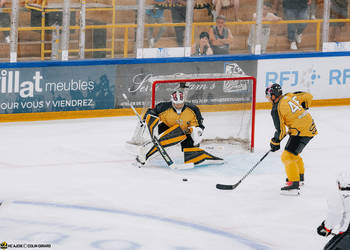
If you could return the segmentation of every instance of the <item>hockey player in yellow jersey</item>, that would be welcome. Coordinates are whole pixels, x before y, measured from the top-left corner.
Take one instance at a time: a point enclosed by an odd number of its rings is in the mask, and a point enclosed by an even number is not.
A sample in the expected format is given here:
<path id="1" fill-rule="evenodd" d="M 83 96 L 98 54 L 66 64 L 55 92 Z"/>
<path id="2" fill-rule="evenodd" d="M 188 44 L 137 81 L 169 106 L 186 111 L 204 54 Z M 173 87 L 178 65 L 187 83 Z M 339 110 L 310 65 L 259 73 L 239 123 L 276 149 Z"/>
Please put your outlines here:
<path id="1" fill-rule="evenodd" d="M 308 110 L 311 104 L 313 96 L 309 93 L 305 92 L 300 92 L 288 93 L 283 95 L 281 87 L 279 84 L 273 84 L 264 90 L 266 97 L 273 105 L 271 113 L 274 125 L 276 130 L 274 135 L 270 142 L 271 151 L 274 152 L 280 149 L 280 143 L 288 133 L 289 138 L 281 157 L 281 159 L 285 167 L 287 178 L 286 186 L 281 188 L 281 194 L 291 194 L 289 195 L 299 194 L 299 187 L 304 183 L 304 162 L 300 155 L 304 148 L 317 133 L 317 130 L 314 122 Z"/>
<path id="2" fill-rule="evenodd" d="M 171 100 L 167 102 L 162 102 L 158 104 L 152 109 L 148 109 L 144 116 L 145 123 L 151 128 L 151 131 L 156 131 L 157 136 L 161 144 L 164 148 L 176 145 L 176 144 L 181 143 L 181 148 L 184 154 L 184 164 L 192 163 L 196 166 L 209 159 L 213 163 L 220 163 L 224 162 L 221 158 L 214 156 L 200 148 L 199 147 L 201 140 L 202 142 L 204 127 L 203 122 L 203 118 L 199 109 L 197 106 L 187 102 L 185 102 L 185 97 L 184 84 L 182 84 L 183 87 L 176 90 L 170 96 Z M 148 144 L 143 144 L 141 152 L 137 157 L 137 161 L 143 164 L 155 153 L 157 153 L 157 149 L 155 146 L 148 142 Z"/>
<path id="3" fill-rule="evenodd" d="M 163 102 L 156 105 L 154 109 L 150 109 L 146 112 L 145 117 L 149 114 L 159 117 L 161 122 L 158 127 L 160 134 L 169 128 L 173 127 L 175 125 L 179 125 L 182 130 L 186 135 L 186 139 L 181 143 L 182 149 L 185 148 L 192 147 L 199 144 L 202 138 L 204 128 L 202 115 L 198 107 L 190 103 L 185 102 L 185 93 L 181 90 L 176 90 L 171 95 L 171 101 L 167 102 Z"/>

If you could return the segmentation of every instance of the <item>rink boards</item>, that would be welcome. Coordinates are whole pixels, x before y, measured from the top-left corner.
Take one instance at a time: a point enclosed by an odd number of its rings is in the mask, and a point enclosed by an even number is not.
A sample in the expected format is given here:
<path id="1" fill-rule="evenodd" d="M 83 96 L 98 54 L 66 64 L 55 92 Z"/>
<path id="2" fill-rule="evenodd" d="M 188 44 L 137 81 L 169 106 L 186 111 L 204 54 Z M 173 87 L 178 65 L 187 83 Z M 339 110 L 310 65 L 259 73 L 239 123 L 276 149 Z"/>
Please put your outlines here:
<path id="1" fill-rule="evenodd" d="M 265 101 L 264 91 L 267 86 L 274 82 L 281 84 L 284 92 L 305 91 L 310 92 L 314 97 L 313 106 L 323 106 L 350 105 L 350 68 L 348 64 L 350 52 L 331 52 L 327 53 L 308 53 L 257 55 L 224 56 L 180 58 L 132 59 L 97 60 L 86 61 L 1 63 L 0 65 L 0 116 L 2 122 L 101 117 L 134 115 L 122 97 L 122 93 L 126 93 L 134 105 L 139 108 L 143 107 L 145 98 L 150 90 L 145 87 L 144 80 L 151 75 L 165 75 L 181 73 L 227 73 L 227 65 L 236 65 L 235 73 L 245 74 L 257 78 L 256 103 L 256 109 L 268 109 L 272 106 Z M 214 103 L 210 105 L 199 105 L 203 112 L 220 103 Z M 228 104 L 228 110 L 233 110 Z"/>

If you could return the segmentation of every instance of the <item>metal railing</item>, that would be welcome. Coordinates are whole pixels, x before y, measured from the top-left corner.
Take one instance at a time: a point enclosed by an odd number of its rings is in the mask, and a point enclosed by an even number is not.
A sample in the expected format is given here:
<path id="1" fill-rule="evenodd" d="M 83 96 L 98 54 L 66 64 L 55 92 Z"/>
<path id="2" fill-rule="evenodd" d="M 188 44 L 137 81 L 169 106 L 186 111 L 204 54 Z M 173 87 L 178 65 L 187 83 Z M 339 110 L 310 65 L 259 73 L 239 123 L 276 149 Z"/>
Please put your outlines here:
<path id="1" fill-rule="evenodd" d="M 68 30 L 84 30 L 105 29 L 111 29 L 110 45 L 105 48 L 82 48 L 81 44 L 78 49 L 67 49 L 68 52 L 79 53 L 80 55 L 85 52 L 109 52 L 111 58 L 115 58 L 116 40 L 117 42 L 116 33 L 116 29 L 123 29 L 123 57 L 129 57 L 129 32 L 130 28 L 137 29 L 139 25 L 135 23 L 129 24 L 116 24 L 116 0 L 112 0 L 112 6 L 102 7 L 97 5 L 92 7 L 86 7 L 86 11 L 112 11 L 112 20 L 111 24 L 99 25 L 86 25 L 80 26 L 76 25 L 68 27 Z M 58 32 L 64 28 L 62 27 L 51 27 L 45 26 L 45 13 L 62 11 L 62 8 L 46 8 L 47 1 L 43 0 L 41 4 L 34 5 L 29 3 L 29 0 L 25 0 L 25 9 L 40 11 L 42 13 L 41 18 L 41 27 L 18 27 L 18 31 L 41 31 L 40 42 L 40 59 L 44 61 L 47 54 L 53 53 L 53 49 L 45 49 L 45 31 L 51 31 Z M 282 24 L 301 23 L 316 24 L 316 29 L 315 40 L 316 46 L 315 51 L 321 51 L 321 34 L 323 19 L 317 19 L 315 20 L 285 20 L 270 22 L 261 22 L 261 24 L 269 24 L 273 25 Z M 210 26 L 216 24 L 213 22 L 196 22 L 191 24 L 191 38 L 190 42 L 192 45 L 195 41 L 195 35 L 198 28 L 205 26 Z M 144 24 L 143 28 L 156 27 L 167 27 L 186 26 L 186 23 L 163 23 L 161 24 Z M 246 21 L 242 22 L 226 22 L 226 26 L 248 25 L 257 24 L 255 21 Z M 74 6 L 70 6 L 70 10 L 81 10 L 82 4 L 86 4 L 86 0 L 81 0 L 80 5 L 75 4 Z M 350 19 L 328 19 L 328 23 L 337 22 L 342 22 L 346 23 L 350 22 Z M 10 31 L 11 27 L 1 27 L 0 31 Z M 8 9 L 1 9 L 1 12 L 11 12 L 11 9 L 7 8 Z M 137 5 L 132 8 L 123 8 L 126 10 L 136 10 Z M 81 35 L 79 41 L 83 40 Z"/>

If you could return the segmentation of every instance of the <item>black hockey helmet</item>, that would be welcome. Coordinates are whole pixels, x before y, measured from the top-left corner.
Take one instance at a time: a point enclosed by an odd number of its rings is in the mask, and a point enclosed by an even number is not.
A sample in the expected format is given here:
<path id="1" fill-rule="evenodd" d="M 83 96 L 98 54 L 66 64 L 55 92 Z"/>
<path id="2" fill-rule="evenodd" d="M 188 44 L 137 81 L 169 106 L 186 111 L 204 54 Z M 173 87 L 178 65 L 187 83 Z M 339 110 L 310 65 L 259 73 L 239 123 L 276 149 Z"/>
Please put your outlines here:
<path id="1" fill-rule="evenodd" d="M 282 95 L 282 89 L 280 85 L 275 83 L 266 88 L 265 93 L 265 95 L 271 97 L 273 94 L 276 98 Z"/>

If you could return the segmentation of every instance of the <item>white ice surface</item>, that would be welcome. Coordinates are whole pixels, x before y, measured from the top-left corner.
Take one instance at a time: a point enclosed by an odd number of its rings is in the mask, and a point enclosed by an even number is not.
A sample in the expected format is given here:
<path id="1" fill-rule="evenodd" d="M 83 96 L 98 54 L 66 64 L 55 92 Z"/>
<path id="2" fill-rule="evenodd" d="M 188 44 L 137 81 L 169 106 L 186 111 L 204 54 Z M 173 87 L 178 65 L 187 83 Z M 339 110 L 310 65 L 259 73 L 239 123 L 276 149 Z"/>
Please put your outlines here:
<path id="1" fill-rule="evenodd" d="M 340 171 L 349 169 L 350 149 L 350 107 L 330 107 L 326 108 L 312 108 L 311 112 L 320 133 L 310 143 L 302 154 L 305 164 L 305 184 L 299 197 L 280 196 L 279 191 L 285 180 L 284 168 L 280 160 L 281 150 L 270 154 L 235 190 L 225 191 L 215 189 L 217 183 L 234 184 L 269 150 L 269 141 L 274 131 L 272 121 L 268 110 L 257 111 L 255 153 L 233 153 L 226 156 L 224 165 L 201 167 L 190 170 L 175 171 L 163 166 L 139 168 L 133 165 L 133 157 L 124 151 L 124 142 L 130 138 L 136 121 L 136 117 L 126 117 L 14 123 L 1 123 L 0 128 L 0 177 L 0 199 L 4 201 L 0 209 L 0 242 L 11 244 L 52 244 L 51 249 L 78 250 L 96 249 L 199 250 L 265 249 L 286 250 L 320 250 L 329 239 L 317 235 L 316 228 L 324 218 L 326 211 L 326 193 L 335 186 L 335 177 Z"/>

